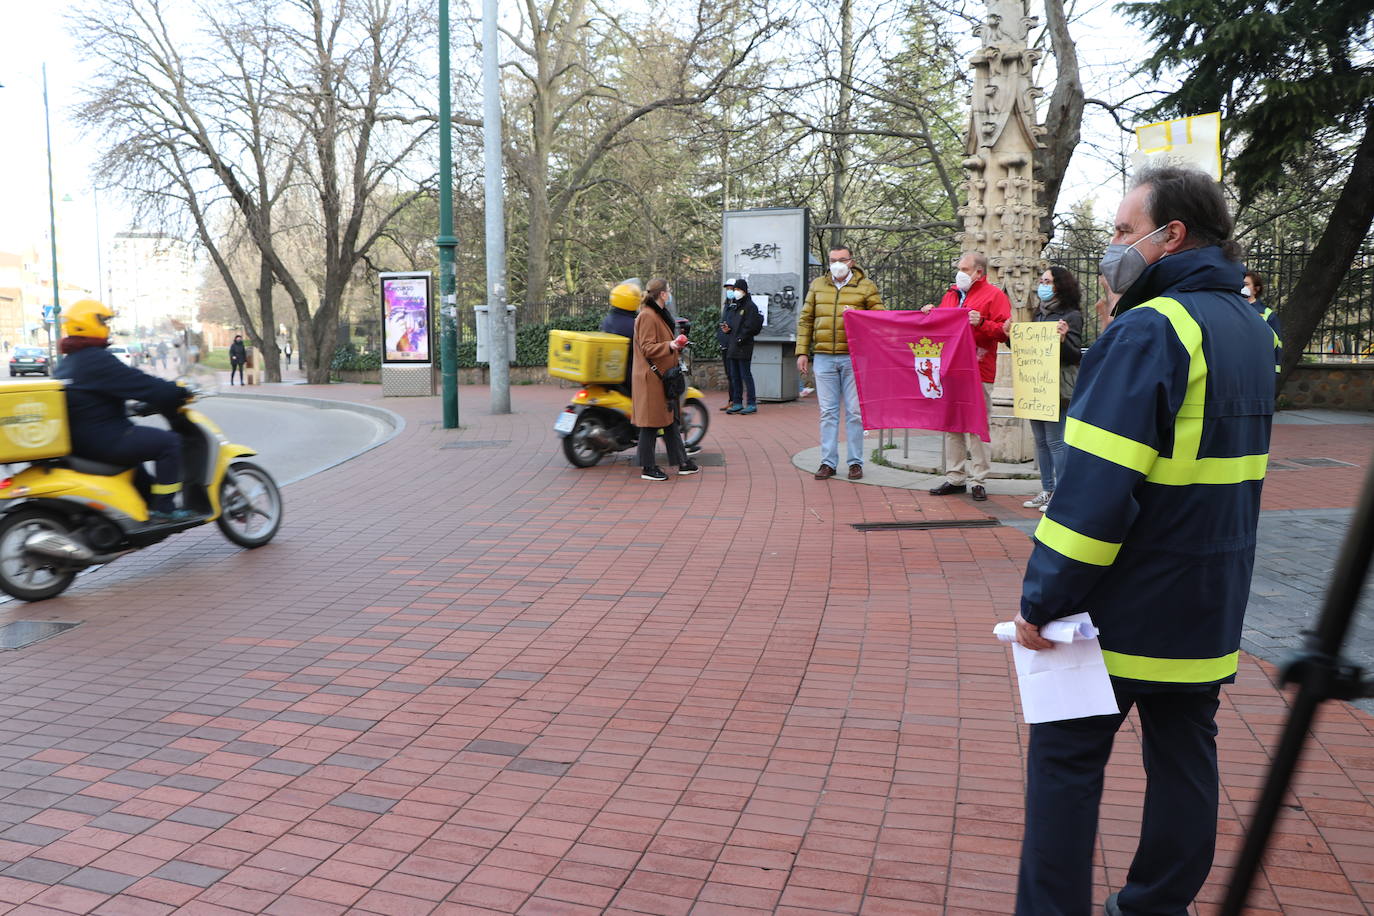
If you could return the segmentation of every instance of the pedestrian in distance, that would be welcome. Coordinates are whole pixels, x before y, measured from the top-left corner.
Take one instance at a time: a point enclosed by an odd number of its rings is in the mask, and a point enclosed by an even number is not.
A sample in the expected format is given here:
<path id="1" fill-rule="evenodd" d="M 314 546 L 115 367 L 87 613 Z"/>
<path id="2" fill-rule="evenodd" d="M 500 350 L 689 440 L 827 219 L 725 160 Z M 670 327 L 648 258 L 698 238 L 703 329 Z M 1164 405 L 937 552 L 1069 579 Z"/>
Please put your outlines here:
<path id="1" fill-rule="evenodd" d="M 229 349 L 229 357 L 231 370 L 230 385 L 234 385 L 234 375 L 238 374 L 240 386 L 246 384 L 244 380 L 244 367 L 247 361 L 246 348 L 241 335 L 236 335 Z"/>
<path id="2" fill-rule="evenodd" d="M 655 454 L 658 436 L 662 436 L 667 452 L 668 464 L 677 466 L 679 476 L 697 474 L 700 469 L 688 456 L 680 433 L 678 420 L 679 408 L 675 397 L 670 404 L 663 380 L 680 367 L 679 353 L 688 343 L 687 337 L 678 333 L 671 311 L 671 291 L 666 280 L 654 277 L 647 285 L 633 326 L 632 371 L 634 395 L 632 401 L 632 424 L 639 428 L 638 459 L 643 480 L 666 481 L 668 474 L 657 465 Z"/>
<path id="3" fill-rule="evenodd" d="M 1274 342 L 1274 360 L 1276 373 L 1281 371 L 1283 353 L 1281 324 L 1278 314 L 1275 310 L 1265 305 L 1261 297 L 1265 288 L 1261 275 L 1252 270 L 1247 270 L 1244 277 L 1244 284 L 1240 292 L 1271 329 Z"/>
<path id="4" fill-rule="evenodd" d="M 747 280 L 741 277 L 728 281 L 724 286 L 726 301 L 720 331 L 725 339 L 723 351 L 729 387 L 729 404 L 723 409 L 729 414 L 754 414 L 757 410 L 755 383 L 751 366 L 755 338 L 763 327 L 763 317 L 750 296 Z"/>
<path id="5" fill-rule="evenodd" d="M 1022 506 L 1045 511 L 1054 492 L 1064 458 L 1063 434 L 1067 409 L 1073 393 L 1082 357 L 1081 345 L 1083 322 L 1080 285 L 1072 273 L 1062 266 L 1053 265 L 1043 273 L 1037 288 L 1037 306 L 1033 322 L 1055 322 L 1060 342 L 1060 415 L 1057 421 L 1031 420 L 1030 424 L 1034 438 L 1042 486 L 1042 491 Z"/>
<path id="6" fill-rule="evenodd" d="M 1010 302 L 1003 291 L 987 281 L 987 257 L 979 251 L 964 252 L 957 263 L 955 280 L 937 307 L 966 309 L 972 327 L 987 412 L 990 421 L 993 384 L 996 376 L 997 352 L 999 344 L 1009 342 L 1006 326 L 1010 320 Z M 929 492 L 939 496 L 965 493 L 971 485 L 971 497 L 976 501 L 987 500 L 985 482 L 991 468 L 989 445 L 975 434 L 946 432 L 944 436 L 945 481 Z M 920 311 L 928 313 L 937 306 L 927 303 Z"/>
<path id="7" fill-rule="evenodd" d="M 1016 623 L 1016 641 L 1029 650 L 1058 652 L 1039 632 L 1044 623 L 1086 610 L 1100 631 L 1100 643 L 1119 713 L 1030 725 L 1026 806 L 1016 914 L 1089 914 L 1097 824 L 1105 770 L 1116 732 L 1133 707 L 1138 711 L 1146 781 L 1142 829 L 1125 884 L 1105 902 L 1108 915 L 1185 914 L 1209 874 L 1214 855 L 1219 787 L 1215 720 L 1221 685 L 1234 680 L 1252 569 L 1274 401 L 1271 333 L 1240 294 L 1244 274 L 1222 188 L 1201 170 L 1167 167 L 1140 171 L 1118 209 L 1101 271 L 1121 297 L 1115 319 L 1084 357 L 1065 428 L 1066 456 L 1054 498 L 1036 529 Z"/>
<path id="8" fill-rule="evenodd" d="M 841 402 L 845 413 L 848 479 L 857 480 L 863 477 L 863 427 L 857 385 L 843 322 L 843 313 L 851 309 L 880 310 L 884 307 L 877 287 L 856 264 L 849 246 L 839 245 L 828 250 L 829 271 L 811 282 L 797 324 L 797 367 L 800 375 L 806 375 L 814 356 L 814 381 L 820 416 L 821 460 L 814 479 L 825 480 L 835 477 L 839 459 L 838 443 Z"/>
<path id="9" fill-rule="evenodd" d="M 293 347 L 291 341 L 287 340 L 284 345 L 283 352 L 284 352 L 286 367 L 290 369 L 293 352 Z"/>

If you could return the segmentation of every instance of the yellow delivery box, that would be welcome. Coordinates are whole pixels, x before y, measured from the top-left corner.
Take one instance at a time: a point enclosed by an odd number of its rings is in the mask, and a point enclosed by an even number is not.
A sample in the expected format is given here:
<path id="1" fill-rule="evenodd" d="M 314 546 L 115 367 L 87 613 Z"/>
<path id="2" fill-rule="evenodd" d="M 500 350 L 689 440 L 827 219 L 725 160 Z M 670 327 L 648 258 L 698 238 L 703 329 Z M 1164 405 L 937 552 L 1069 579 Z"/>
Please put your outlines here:
<path id="1" fill-rule="evenodd" d="M 0 463 L 19 463 L 64 456 L 71 452 L 64 387 L 60 381 L 46 379 L 41 381 L 19 380 L 0 381 Z"/>
<path id="2" fill-rule="evenodd" d="M 629 356 L 629 339 L 619 335 L 601 332 L 582 332 L 551 329 L 549 333 L 548 372 L 555 377 L 581 383 L 617 383 L 625 380 Z"/>

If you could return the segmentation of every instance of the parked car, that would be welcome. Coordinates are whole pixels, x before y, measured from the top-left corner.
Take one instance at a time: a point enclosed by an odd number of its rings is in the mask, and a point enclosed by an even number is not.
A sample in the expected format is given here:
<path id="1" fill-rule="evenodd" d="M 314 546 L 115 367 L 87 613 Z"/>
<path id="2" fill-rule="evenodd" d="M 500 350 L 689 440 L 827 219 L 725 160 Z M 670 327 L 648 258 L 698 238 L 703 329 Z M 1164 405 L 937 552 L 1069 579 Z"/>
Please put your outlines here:
<path id="1" fill-rule="evenodd" d="M 9 364 L 10 377 L 33 374 L 48 376 L 50 372 L 48 353 L 44 348 L 28 346 L 18 346 L 13 349 Z"/>
<path id="2" fill-rule="evenodd" d="M 114 345 L 107 347 L 109 352 L 126 365 L 133 366 L 133 357 L 128 348 L 121 346 Z"/>

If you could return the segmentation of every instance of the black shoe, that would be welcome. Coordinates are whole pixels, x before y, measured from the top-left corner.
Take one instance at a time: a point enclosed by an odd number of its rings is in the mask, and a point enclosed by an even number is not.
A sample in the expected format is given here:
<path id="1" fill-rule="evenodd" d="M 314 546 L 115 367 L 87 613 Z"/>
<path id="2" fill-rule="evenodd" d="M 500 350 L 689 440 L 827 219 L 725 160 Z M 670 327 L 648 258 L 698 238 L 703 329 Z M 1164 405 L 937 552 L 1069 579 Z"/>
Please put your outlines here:
<path id="1" fill-rule="evenodd" d="M 972 488 L 972 499 L 975 501 L 985 501 L 989 498 L 984 487 L 980 485 L 974 485 Z"/>
<path id="2" fill-rule="evenodd" d="M 1118 901 L 1119 892 L 1113 892 L 1106 900 L 1104 904 L 1104 913 L 1108 916 L 1123 916 L 1122 911 L 1119 906 Z"/>
<path id="3" fill-rule="evenodd" d="M 666 481 L 669 477 L 662 469 L 656 466 L 642 469 L 641 479 L 653 481 Z"/>
<path id="4" fill-rule="evenodd" d="M 967 488 L 964 484 L 954 484 L 947 481 L 928 491 L 932 495 L 941 496 L 965 493 Z"/>
<path id="5" fill-rule="evenodd" d="M 164 511 L 154 510 L 149 513 L 149 521 L 153 523 L 162 524 L 172 523 L 190 520 L 196 517 L 196 513 L 188 509 L 181 508 L 168 511 Z"/>
<path id="6" fill-rule="evenodd" d="M 700 472 L 700 467 L 690 460 L 678 467 L 678 476 L 685 476 L 695 474 Z"/>
<path id="7" fill-rule="evenodd" d="M 698 454 L 704 449 L 699 445 L 691 445 L 689 446 L 685 446 L 685 451 L 688 456 L 694 456 Z"/>

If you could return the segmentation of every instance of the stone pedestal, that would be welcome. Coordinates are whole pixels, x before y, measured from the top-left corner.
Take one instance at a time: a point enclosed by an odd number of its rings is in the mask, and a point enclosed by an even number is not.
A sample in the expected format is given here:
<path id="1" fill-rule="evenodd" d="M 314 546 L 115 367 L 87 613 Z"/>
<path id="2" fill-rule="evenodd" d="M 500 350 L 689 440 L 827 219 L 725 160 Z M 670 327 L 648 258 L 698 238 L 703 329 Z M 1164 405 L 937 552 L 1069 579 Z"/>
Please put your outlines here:
<path id="1" fill-rule="evenodd" d="M 1009 349 L 1001 347 L 998 354 L 998 369 L 993 394 L 993 406 L 990 427 L 992 460 L 1014 464 L 1034 461 L 1036 456 L 1033 437 L 1028 421 L 1013 415 L 1013 398 L 1011 378 L 1011 354 Z"/>
<path id="2" fill-rule="evenodd" d="M 384 365 L 381 369 L 381 378 L 384 397 L 417 396 L 433 396 L 436 392 L 434 367 L 428 363 L 414 365 Z"/>

